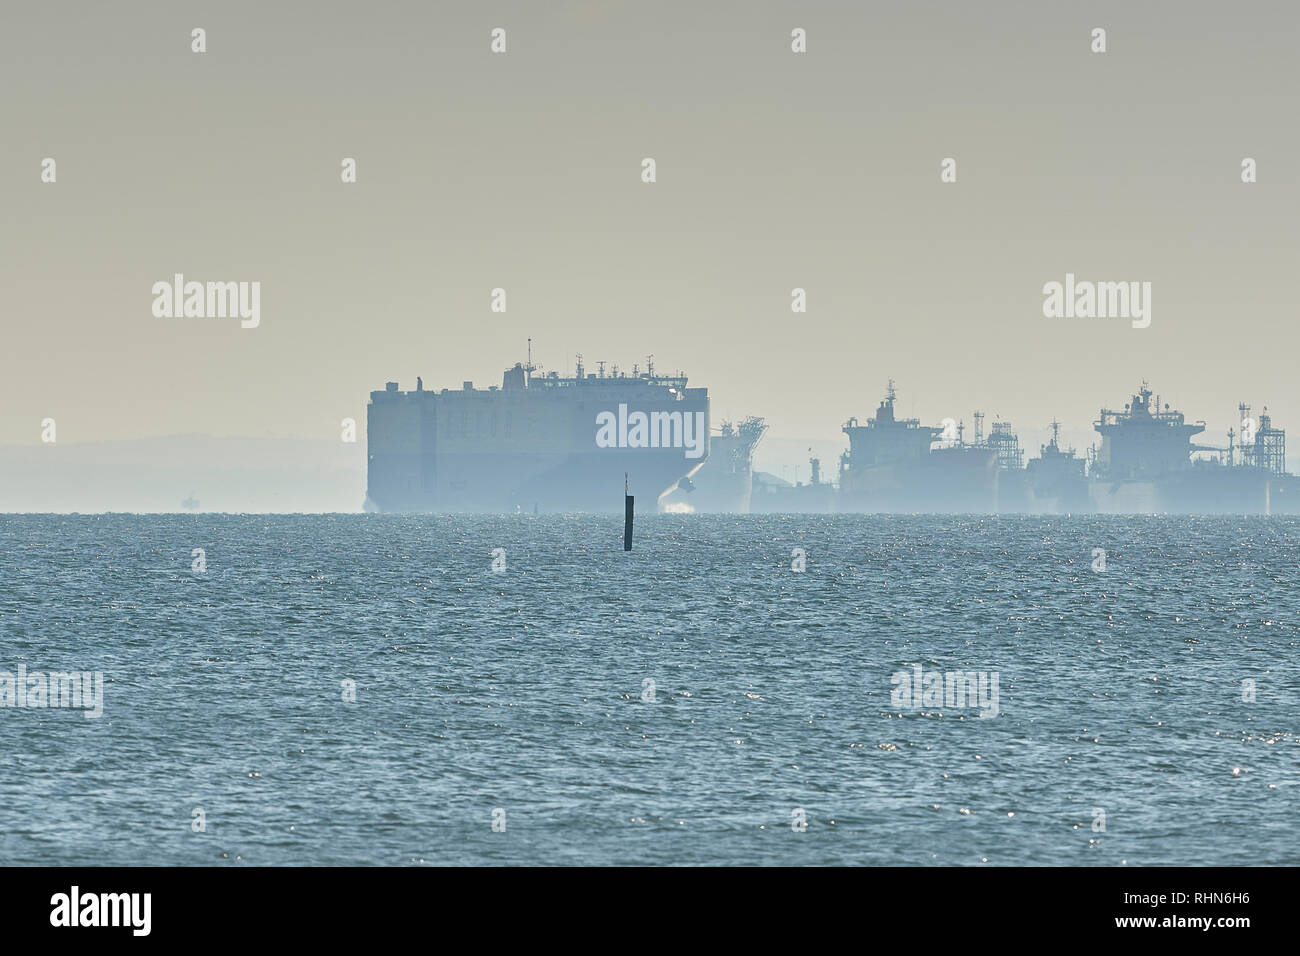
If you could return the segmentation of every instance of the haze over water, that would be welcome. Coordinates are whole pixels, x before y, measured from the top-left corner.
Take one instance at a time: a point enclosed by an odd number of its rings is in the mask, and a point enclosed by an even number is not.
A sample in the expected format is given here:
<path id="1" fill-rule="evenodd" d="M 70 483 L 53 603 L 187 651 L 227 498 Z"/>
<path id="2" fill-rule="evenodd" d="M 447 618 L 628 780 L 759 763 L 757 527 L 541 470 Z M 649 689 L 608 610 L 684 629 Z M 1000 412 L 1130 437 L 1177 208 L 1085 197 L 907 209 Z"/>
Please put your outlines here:
<path id="1" fill-rule="evenodd" d="M 19 864 L 1078 864 L 1296 864 L 1300 859 L 1294 824 L 1300 791 L 1296 568 L 1300 563 L 1298 519 L 1134 517 L 637 516 L 635 551 L 623 554 L 618 517 L 290 515 L 0 516 L 0 671 L 103 671 L 104 717 L 93 721 L 72 710 L 0 708 L 0 862 Z M 891 702 L 891 675 L 914 666 L 999 674 L 998 716 L 981 719 L 975 707 L 902 710 Z M 806 550 L 806 572 L 791 571 L 793 547 Z M 206 572 L 191 572 L 194 548 L 205 549 Z M 1092 570 L 1093 548 L 1106 549 L 1106 572 Z M 505 548 L 506 571 L 492 571 L 492 549 Z M 493 809 L 505 809 L 506 832 L 492 832 Z M 203 808 L 207 832 L 192 832 L 194 809 Z M 792 832 L 794 810 L 805 811 L 807 832 Z M 343 701 L 342 681 L 355 680 L 356 702 Z"/>

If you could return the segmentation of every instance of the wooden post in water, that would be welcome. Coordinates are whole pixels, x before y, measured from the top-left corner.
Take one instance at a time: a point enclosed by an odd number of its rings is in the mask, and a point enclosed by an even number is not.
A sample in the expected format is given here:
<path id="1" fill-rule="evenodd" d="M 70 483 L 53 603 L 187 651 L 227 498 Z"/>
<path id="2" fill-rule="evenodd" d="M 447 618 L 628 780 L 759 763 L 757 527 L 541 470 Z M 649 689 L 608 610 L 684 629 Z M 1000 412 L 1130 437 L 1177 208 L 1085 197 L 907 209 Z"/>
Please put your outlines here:
<path id="1" fill-rule="evenodd" d="M 624 550 L 628 551 L 632 550 L 632 545 L 634 514 L 634 497 L 628 493 L 628 482 L 627 475 L 625 472 L 625 515 L 624 538 Z"/>

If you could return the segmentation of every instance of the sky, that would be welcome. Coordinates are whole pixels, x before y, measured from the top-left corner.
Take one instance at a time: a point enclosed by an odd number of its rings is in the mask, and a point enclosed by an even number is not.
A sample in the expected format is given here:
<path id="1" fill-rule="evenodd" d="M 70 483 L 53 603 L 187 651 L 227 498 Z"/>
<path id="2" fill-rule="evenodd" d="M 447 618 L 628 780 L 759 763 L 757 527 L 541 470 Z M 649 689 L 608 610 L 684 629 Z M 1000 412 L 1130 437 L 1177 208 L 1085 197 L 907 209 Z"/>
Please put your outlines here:
<path id="1" fill-rule="evenodd" d="M 541 2 L 23 4 L 0 13 L 0 190 L 3 347 L 0 355 L 0 470 L 41 447 L 42 420 L 54 417 L 60 446 L 196 436 L 338 442 L 343 417 L 364 423 L 367 394 L 390 380 L 436 388 L 492 384 L 533 345 L 533 359 L 548 369 L 654 362 L 710 389 L 714 418 L 766 417 L 771 470 L 792 467 L 810 441 L 833 452 L 849 416 L 869 417 L 893 378 L 901 412 L 927 420 L 1008 419 L 1032 452 L 1059 418 L 1066 442 L 1086 448 L 1100 407 L 1121 408 L 1144 379 L 1170 404 L 1207 423 L 1206 443 L 1222 444 L 1243 400 L 1300 429 L 1295 280 L 1300 202 L 1300 6 L 1292 2 L 906 2 Z M 197 281 L 259 281 L 261 323 L 154 316 L 152 286 L 178 273 Z M 1043 316 L 1043 286 L 1070 273 L 1082 280 L 1151 282 L 1151 322 Z M 356 159 L 357 182 L 340 182 L 343 158 Z M 941 161 L 956 159 L 957 182 L 940 182 Z M 492 289 L 506 289 L 507 312 L 491 312 Z M 807 312 L 791 312 L 792 289 L 806 290 Z M 806 30 L 807 53 L 791 52 L 793 29 Z M 1257 161 L 1257 183 L 1241 182 L 1245 157 Z M 206 30 L 206 53 L 191 52 L 193 28 Z M 496 27 L 506 30 L 506 53 L 489 50 Z M 1094 28 L 1106 29 L 1106 53 L 1092 52 Z M 44 158 L 56 160 L 56 182 L 41 181 Z M 641 181 L 644 158 L 656 160 L 656 182 Z"/>

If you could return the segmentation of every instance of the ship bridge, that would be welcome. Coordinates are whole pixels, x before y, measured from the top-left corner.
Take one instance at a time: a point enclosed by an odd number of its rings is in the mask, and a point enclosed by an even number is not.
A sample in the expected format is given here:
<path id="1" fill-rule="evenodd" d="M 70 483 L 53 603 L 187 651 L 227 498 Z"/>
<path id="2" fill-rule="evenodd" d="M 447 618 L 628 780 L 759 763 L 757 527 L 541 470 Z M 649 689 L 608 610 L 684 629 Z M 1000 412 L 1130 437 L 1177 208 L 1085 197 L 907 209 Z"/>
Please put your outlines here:
<path id="1" fill-rule="evenodd" d="M 1161 408 L 1158 396 L 1153 399 L 1151 389 L 1144 384 L 1123 412 L 1102 409 L 1094 429 L 1102 435 L 1102 444 L 1097 461 L 1098 476 L 1114 480 L 1127 479 L 1150 479 L 1191 467 L 1192 437 L 1206 430 L 1203 422 L 1187 423 L 1182 412 L 1170 409 L 1168 404 Z"/>
<path id="2" fill-rule="evenodd" d="M 943 432 L 943 427 L 922 426 L 919 419 L 897 419 L 893 408 L 897 396 L 892 379 L 888 385 L 886 397 L 881 402 L 874 417 L 861 426 L 855 417 L 848 420 L 841 430 L 849 437 L 850 447 L 843 464 L 850 468 L 897 463 L 924 458 L 929 455 L 930 448 Z"/>

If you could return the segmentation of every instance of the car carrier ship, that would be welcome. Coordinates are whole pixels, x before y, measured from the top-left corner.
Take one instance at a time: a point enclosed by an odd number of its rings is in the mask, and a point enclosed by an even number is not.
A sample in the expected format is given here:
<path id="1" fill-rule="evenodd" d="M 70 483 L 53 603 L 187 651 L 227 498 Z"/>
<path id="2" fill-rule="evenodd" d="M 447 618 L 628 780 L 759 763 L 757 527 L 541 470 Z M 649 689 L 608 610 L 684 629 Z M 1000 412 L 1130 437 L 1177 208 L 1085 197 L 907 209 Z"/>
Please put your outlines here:
<path id="1" fill-rule="evenodd" d="M 579 358 L 575 375 L 539 374 L 531 359 L 506 370 L 500 387 L 477 388 L 468 380 L 458 389 L 426 390 L 418 377 L 415 390 L 401 391 L 395 381 L 371 393 L 367 413 L 367 510 L 408 513 L 484 512 L 489 513 L 591 512 L 622 511 L 625 474 L 631 491 L 643 501 L 656 501 L 698 470 L 709 455 L 709 401 L 706 387 L 689 387 L 685 374 L 658 375 L 650 361 L 629 375 L 614 366 L 608 375 L 602 361 L 596 373 L 588 373 Z"/>

